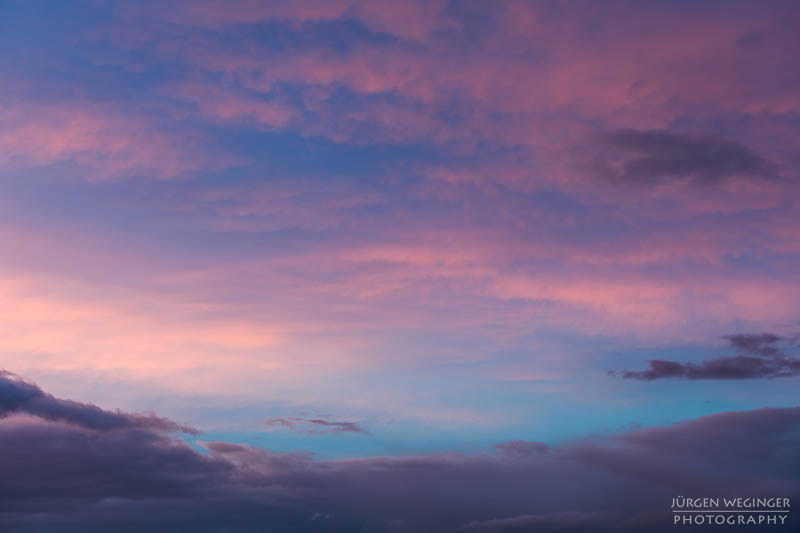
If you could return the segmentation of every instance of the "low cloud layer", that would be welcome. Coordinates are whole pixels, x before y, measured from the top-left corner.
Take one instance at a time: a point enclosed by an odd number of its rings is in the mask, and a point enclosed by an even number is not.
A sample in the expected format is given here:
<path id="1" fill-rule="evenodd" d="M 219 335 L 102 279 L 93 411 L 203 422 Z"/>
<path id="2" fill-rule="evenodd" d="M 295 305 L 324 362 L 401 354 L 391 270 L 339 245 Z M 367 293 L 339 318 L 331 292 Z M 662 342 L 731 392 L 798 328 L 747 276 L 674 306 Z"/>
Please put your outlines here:
<path id="1" fill-rule="evenodd" d="M 800 374 L 800 359 L 787 355 L 784 350 L 794 347 L 795 339 L 782 337 L 769 333 L 741 334 L 729 335 L 722 337 L 740 354 L 733 356 L 720 357 L 698 362 L 678 362 L 658 359 L 649 361 L 649 368 L 641 371 L 626 370 L 622 371 L 612 371 L 611 374 L 627 379 L 652 380 L 667 378 L 708 379 L 749 379 L 786 377 Z"/>
<path id="2" fill-rule="evenodd" d="M 58 421 L 92 430 L 107 431 L 122 429 L 140 428 L 168 432 L 178 431 L 193 434 L 198 434 L 197 430 L 154 415 L 145 415 L 126 413 L 119 411 L 106 411 L 94 405 L 58 398 L 46 393 L 36 385 L 26 381 L 11 372 L 0 370 L 0 418 L 4 418 L 12 414 L 24 414 L 51 421 Z"/>
<path id="3" fill-rule="evenodd" d="M 620 129 L 597 135 L 590 142 L 580 145 L 576 152 L 580 166 L 595 176 L 611 182 L 638 185 L 655 185 L 678 179 L 687 179 L 697 185 L 713 185 L 735 177 L 768 178 L 775 174 L 775 168 L 771 164 L 742 144 L 713 136 L 695 136 L 667 130 L 648 130 Z"/>
<path id="4" fill-rule="evenodd" d="M 800 478 L 791 466 L 800 460 L 800 407 L 723 413 L 666 426 L 589 437 L 553 447 L 533 440 L 497 444 L 496 449 L 470 455 L 453 453 L 408 457 L 385 457 L 324 461 L 302 453 L 275 453 L 254 447 L 222 442 L 203 443 L 208 453 L 200 453 L 182 441 L 156 428 L 112 426 L 103 432 L 63 417 L 38 418 L 8 416 L 0 425 L 0 528 L 8 532 L 183 531 L 362 532 L 539 531 L 672 531 L 669 503 L 677 495 L 800 496 Z"/>

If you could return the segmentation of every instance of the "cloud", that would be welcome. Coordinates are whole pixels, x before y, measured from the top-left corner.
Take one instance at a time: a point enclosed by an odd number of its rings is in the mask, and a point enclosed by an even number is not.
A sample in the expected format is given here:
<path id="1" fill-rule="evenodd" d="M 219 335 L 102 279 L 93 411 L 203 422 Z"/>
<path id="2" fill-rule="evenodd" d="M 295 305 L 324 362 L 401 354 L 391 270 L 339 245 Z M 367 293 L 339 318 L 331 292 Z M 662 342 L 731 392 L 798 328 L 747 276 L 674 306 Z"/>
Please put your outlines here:
<path id="1" fill-rule="evenodd" d="M 84 428 L 101 431 L 137 428 L 168 432 L 178 431 L 193 434 L 199 434 L 195 428 L 179 425 L 167 419 L 151 415 L 130 414 L 119 411 L 113 412 L 104 410 L 94 405 L 70 400 L 59 399 L 43 391 L 34 384 L 23 380 L 11 372 L 0 370 L 0 419 L 13 414 L 25 414 L 51 421 L 59 421 Z"/>
<path id="2" fill-rule="evenodd" d="M 775 176 L 775 167 L 742 144 L 713 136 L 697 136 L 666 130 L 650 130 L 620 129 L 599 134 L 589 143 L 580 144 L 575 153 L 580 167 L 597 177 L 611 182 L 635 185 L 656 185 L 676 180 L 687 180 L 696 185 L 714 185 L 738 177 L 765 179 Z"/>
<path id="3" fill-rule="evenodd" d="M 406 2 L 401 6 L 376 2 L 327 2 L 299 7 L 278 2 L 231 1 L 222 10 L 215 2 L 179 3 L 165 10 L 158 2 L 134 11 L 150 14 L 126 29 L 148 35 L 141 42 L 149 44 L 159 35 L 158 50 L 170 60 L 181 59 L 191 67 L 218 74 L 226 87 L 234 80 L 270 99 L 288 85 L 295 102 L 289 127 L 309 134 L 358 143 L 419 141 L 462 145 L 462 149 L 477 143 L 529 144 L 538 152 L 554 145 L 565 146 L 576 140 L 568 132 L 583 132 L 586 124 L 599 124 L 606 129 L 632 127 L 665 128 L 697 107 L 738 113 L 797 110 L 796 80 L 790 76 L 776 77 L 775 72 L 794 72 L 790 51 L 798 40 L 785 21 L 793 19 L 794 7 L 781 14 L 753 9 L 745 16 L 722 20 L 710 10 L 673 5 L 633 9 L 625 2 L 612 2 L 601 14 L 558 4 L 507 3 L 455 8 L 446 2 Z M 276 48 L 246 27 L 264 23 L 299 36 Z M 260 115 L 260 99 L 240 94 L 241 104 L 225 105 L 227 120 Z M 154 32 L 153 20 L 167 20 L 170 28 L 181 27 L 180 39 L 191 38 L 192 47 L 173 39 L 172 31 Z M 195 100 L 205 115 L 219 104 L 212 90 L 207 105 Z M 585 24 L 616 28 L 614 32 L 582 32 Z M 761 33 L 769 34 L 770 50 L 758 50 Z M 316 39 L 327 32 L 337 36 L 337 45 Z M 772 118 L 759 116 L 756 127 L 760 128 Z M 341 34 L 345 22 L 350 30 Z"/>
<path id="4" fill-rule="evenodd" d="M 79 166 L 81 177 L 90 181 L 106 181 L 139 176 L 144 176 L 161 180 L 183 178 L 196 173 L 225 168 L 242 161 L 207 148 L 202 132 L 182 130 L 175 122 L 165 123 L 131 109 L 122 104 L 105 104 L 84 100 L 62 101 L 41 101 L 11 94 L 0 99 L 0 166 L 7 168 L 43 167 L 57 164 L 70 163 Z"/>
<path id="5" fill-rule="evenodd" d="M 541 454 L 548 453 L 550 448 L 545 442 L 537 442 L 516 440 L 497 444 L 496 443 L 495 448 L 504 454 L 511 456 L 525 456 L 533 454 Z"/>
<path id="6" fill-rule="evenodd" d="M 694 363 L 679 363 L 663 360 L 649 360 L 650 369 L 642 371 L 623 371 L 615 374 L 627 379 L 652 380 L 666 378 L 709 379 L 745 379 L 770 378 L 792 376 L 800 373 L 800 360 L 785 358 L 770 360 L 756 357 L 742 356 L 735 356 L 711 359 L 698 364 Z"/>
<path id="7" fill-rule="evenodd" d="M 217 2 L 201 1 L 178 3 L 167 10 L 167 16 L 172 22 L 215 28 L 227 25 L 256 24 L 267 21 L 278 20 L 287 20 L 308 23 L 337 20 L 358 20 L 374 31 L 385 32 L 411 39 L 423 39 L 427 33 L 434 29 L 437 16 L 446 3 L 442 0 L 423 2 L 406 2 L 399 4 L 393 2 L 353 0 L 337 2 L 312 0 L 301 5 L 280 0 L 267 3 L 239 2 L 232 2 L 221 11 Z"/>
<path id="8" fill-rule="evenodd" d="M 329 421 L 322 418 L 316 418 L 312 419 L 291 417 L 292 418 L 269 418 L 264 421 L 268 426 L 274 426 L 283 427 L 299 433 L 310 434 L 337 433 L 351 432 L 354 433 L 371 434 L 355 422 Z"/>
<path id="9" fill-rule="evenodd" d="M 794 343 L 793 339 L 784 338 L 771 333 L 761 333 L 757 334 L 736 334 L 723 336 L 732 347 L 744 354 L 740 355 L 715 358 L 697 363 L 690 362 L 682 363 L 666 360 L 649 360 L 649 369 L 641 371 L 633 371 L 627 370 L 619 372 L 612 371 L 611 374 L 627 379 L 652 380 L 667 378 L 708 379 L 750 379 L 784 377 L 800 374 L 800 359 L 788 356 L 781 350 L 780 343 Z"/>
<path id="10" fill-rule="evenodd" d="M 743 352 L 763 356 L 774 356 L 779 354 L 779 348 L 777 345 L 783 338 L 771 333 L 761 333 L 759 334 L 737 334 L 727 335 L 723 337 L 729 342 L 731 346 L 738 349 Z"/>
<path id="11" fill-rule="evenodd" d="M 800 497 L 800 479 L 790 466 L 800 460 L 800 408 L 770 408 L 751 411 L 722 413 L 670 425 L 608 435 L 592 436 L 550 447 L 540 442 L 514 441 L 497 445 L 498 451 L 472 454 L 450 453 L 404 457 L 379 457 L 322 461 L 304 453 L 276 453 L 250 446 L 221 442 L 204 443 L 205 454 L 157 428 L 113 426 L 105 432 L 64 419 L 5 418 L 0 424 L 0 527 L 9 532 L 177 531 L 273 531 L 277 532 L 346 531 L 446 532 L 464 530 L 495 531 L 535 530 L 540 531 L 672 531 L 669 509 L 671 498 L 683 494 L 768 496 Z"/>
<path id="12" fill-rule="evenodd" d="M 292 117 L 293 111 L 277 103 L 238 93 L 211 85 L 205 86 L 195 84 L 193 85 L 185 85 L 174 89 L 174 96 L 190 101 L 196 104 L 203 115 L 225 121 L 231 120 L 240 121 L 251 121 L 263 127 L 277 128 L 285 126 Z"/>
<path id="13" fill-rule="evenodd" d="M 429 1 L 389 9 L 333 2 L 309 6 L 232 2 L 179 3 L 167 10 L 158 2 L 124 16 L 86 20 L 85 60 L 64 63 L 70 77 L 52 69 L 14 72 L 23 87 L 4 99 L 0 156 L 10 165 L 59 166 L 26 171 L 26 180 L 9 180 L 9 190 L 29 189 L 27 205 L 8 197 L 21 214 L 7 225 L 13 263 L 26 261 L 25 270 L 47 269 L 60 284 L 79 282 L 88 289 L 59 301 L 37 281 L 24 291 L 46 293 L 36 314 L 19 312 L 22 293 L 6 305 L 14 351 L 48 351 L 65 367 L 120 368 L 187 384 L 186 366 L 253 376 L 230 359 L 265 362 L 303 374 L 311 358 L 374 360 L 370 352 L 395 353 L 385 333 L 365 340 L 364 315 L 398 336 L 422 326 L 456 351 L 462 341 L 454 322 L 489 345 L 500 329 L 513 330 L 515 350 L 524 350 L 531 323 L 594 334 L 602 330 L 672 341 L 724 323 L 783 320 L 797 308 L 797 282 L 789 276 L 762 276 L 778 256 L 792 266 L 799 241 L 790 197 L 781 191 L 760 196 L 746 189 L 719 196 L 685 194 L 636 206 L 611 187 L 586 191 L 563 171 L 563 149 L 594 128 L 604 131 L 660 131 L 678 123 L 697 131 L 725 131 L 759 155 L 790 167 L 792 120 L 765 112 L 733 120 L 726 112 L 775 103 L 794 86 L 737 66 L 733 39 L 755 28 L 768 33 L 777 53 L 760 55 L 791 59 L 790 50 L 763 19 L 791 20 L 774 14 L 755 20 L 719 20 L 710 10 L 651 6 L 621 17 L 621 4 L 594 14 L 560 5 L 506 4 L 436 9 L 431 16 L 396 17 L 395 10 L 429 9 Z M 350 251 L 379 246 L 428 248 L 431 255 L 470 255 L 458 265 L 444 257 L 441 265 L 347 264 Z M 49 193 L 51 208 L 36 191 L 52 190 L 43 176 L 87 173 L 94 179 L 146 175 L 164 178 L 198 178 L 166 182 L 73 184 Z M 309 349 L 309 327 L 330 331 L 370 349 Z M 422 19 L 433 21 L 421 44 L 375 33 L 417 30 Z M 735 79 L 701 71 L 714 82 L 695 84 L 695 63 L 735 70 Z M 33 230 L 66 250 L 62 257 L 14 234 Z M 712 101 L 725 108 L 688 125 L 694 106 Z M 97 317 L 65 320 L 55 304 L 97 313 Z M 89 272 L 99 273 L 126 293 L 110 298 Z M 276 238 L 275 247 L 239 249 L 260 233 Z M 600 21 L 625 24 L 613 32 L 581 32 Z M 19 32 L 36 35 L 38 17 L 23 17 Z M 231 150 L 237 154 L 234 167 L 226 167 L 214 154 Z M 51 57 L 59 40 L 50 40 L 31 57 Z M 713 317 L 684 327 L 689 310 Z M 89 242 L 52 237 L 69 229 Z M 730 257 L 741 257 L 762 265 L 747 269 Z M 223 317 L 233 325 L 211 339 Z M 391 355 L 384 366 L 402 364 L 405 355 Z M 105 327 L 109 305 L 122 310 Z M 256 355 L 259 343 L 270 346 L 269 356 Z M 54 76 L 22 80 L 45 70 Z M 99 265 L 91 253 L 102 253 L 107 263 Z M 109 357 L 106 342 L 119 347 Z M 686 275 L 658 275 L 683 269 Z M 381 14 L 394 28 L 378 23 Z"/>

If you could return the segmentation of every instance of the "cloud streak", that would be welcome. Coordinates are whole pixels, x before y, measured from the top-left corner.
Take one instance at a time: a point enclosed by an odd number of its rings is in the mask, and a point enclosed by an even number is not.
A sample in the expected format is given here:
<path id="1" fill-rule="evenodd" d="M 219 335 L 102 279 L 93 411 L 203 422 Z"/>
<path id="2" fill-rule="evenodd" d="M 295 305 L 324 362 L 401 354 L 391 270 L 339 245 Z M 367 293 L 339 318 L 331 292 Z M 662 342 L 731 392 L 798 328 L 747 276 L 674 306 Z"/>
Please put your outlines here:
<path id="1" fill-rule="evenodd" d="M 268 418 L 263 422 L 269 426 L 286 428 L 299 433 L 310 434 L 341 433 L 353 433 L 370 434 L 368 431 L 355 422 L 339 421 L 331 421 L 321 418 L 299 418 L 295 417 L 285 418 Z"/>

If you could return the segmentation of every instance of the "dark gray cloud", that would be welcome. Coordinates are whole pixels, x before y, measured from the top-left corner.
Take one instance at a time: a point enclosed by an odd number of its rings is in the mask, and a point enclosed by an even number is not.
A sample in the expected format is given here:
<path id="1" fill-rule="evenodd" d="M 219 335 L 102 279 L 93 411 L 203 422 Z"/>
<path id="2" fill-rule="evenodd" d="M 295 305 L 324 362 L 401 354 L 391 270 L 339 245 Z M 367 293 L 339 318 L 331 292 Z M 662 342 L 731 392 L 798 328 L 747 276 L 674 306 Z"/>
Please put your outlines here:
<path id="1" fill-rule="evenodd" d="M 778 355 L 780 349 L 779 342 L 786 340 L 782 337 L 771 333 L 761 333 L 757 334 L 735 334 L 723 336 L 723 339 L 727 340 L 731 346 L 745 353 L 767 357 Z"/>
<path id="2" fill-rule="evenodd" d="M 299 433 L 310 434 L 338 433 L 349 432 L 354 433 L 369 434 L 369 432 L 358 424 L 354 422 L 338 421 L 331 421 L 321 418 L 304 418 L 290 417 L 288 418 L 269 418 L 264 421 L 268 426 L 274 426 L 283 427 Z"/>
<path id="3" fill-rule="evenodd" d="M 698 363 L 680 363 L 664 360 L 649 360 L 650 369 L 640 371 L 628 371 L 614 372 L 614 374 L 626 379 L 652 380 L 666 378 L 707 379 L 748 379 L 786 377 L 800 374 L 800 360 L 792 358 L 778 357 L 770 359 L 740 355 L 736 356 L 716 358 Z"/>
<path id="4" fill-rule="evenodd" d="M 25 381 L 11 372 L 0 370 L 0 419 L 17 412 L 53 421 L 61 421 L 91 429 L 107 431 L 113 429 L 136 428 L 147 428 L 164 431 L 178 431 L 197 434 L 197 429 L 179 425 L 167 419 L 151 415 L 145 415 L 103 410 L 95 405 L 57 398 L 44 392 L 35 384 Z"/>
<path id="5" fill-rule="evenodd" d="M 800 497 L 800 407 L 723 413 L 666 426 L 589 437 L 551 447 L 537 441 L 515 441 L 498 444 L 495 451 L 473 454 L 447 453 L 410 457 L 380 457 L 322 461 L 304 453 L 276 453 L 245 445 L 220 442 L 204 443 L 208 453 L 200 453 L 171 434 L 149 427 L 112 427 L 104 432 L 60 418 L 40 419 L 9 417 L 0 422 L 0 530 L 11 533 L 180 531 L 209 532 L 375 532 L 528 531 L 547 532 L 674 531 L 668 510 L 672 497 L 683 495 Z"/>
<path id="6" fill-rule="evenodd" d="M 609 372 L 613 375 L 627 379 L 650 380 L 669 378 L 702 379 L 749 379 L 786 377 L 800 374 L 800 359 L 787 355 L 784 350 L 794 346 L 794 339 L 783 337 L 770 333 L 760 333 L 756 334 L 739 334 L 727 335 L 723 337 L 731 347 L 739 351 L 739 355 L 714 358 L 697 363 L 691 362 L 684 363 L 666 360 L 649 360 L 649 369 L 638 371 L 627 370 Z"/>
<path id="7" fill-rule="evenodd" d="M 696 136 L 665 130 L 645 130 L 621 129 L 596 135 L 590 141 L 582 143 L 575 149 L 575 155 L 580 168 L 594 176 L 610 182 L 637 185 L 655 185 L 679 179 L 684 179 L 698 185 L 712 185 L 734 177 L 763 178 L 775 177 L 776 171 L 774 166 L 742 144 L 712 136 Z"/>

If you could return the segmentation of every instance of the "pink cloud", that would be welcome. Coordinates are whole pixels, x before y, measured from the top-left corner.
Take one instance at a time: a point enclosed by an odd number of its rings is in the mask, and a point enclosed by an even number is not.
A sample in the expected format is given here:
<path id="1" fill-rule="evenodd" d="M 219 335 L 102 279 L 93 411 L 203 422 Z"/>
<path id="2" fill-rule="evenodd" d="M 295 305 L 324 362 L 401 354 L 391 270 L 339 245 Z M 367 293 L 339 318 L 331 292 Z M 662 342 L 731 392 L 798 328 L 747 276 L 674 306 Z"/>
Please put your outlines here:
<path id="1" fill-rule="evenodd" d="M 84 100 L 53 103 L 18 100 L 0 102 L 0 164 L 20 166 L 43 166 L 66 162 L 77 164 L 85 172 L 84 178 L 94 181 L 110 180 L 133 175 L 141 175 L 157 179 L 179 178 L 193 172 L 224 167 L 233 163 L 233 159 L 220 154 L 214 155 L 203 152 L 197 135 L 163 131 L 157 122 L 131 113 L 117 105 L 95 103 Z"/>
<path id="2" fill-rule="evenodd" d="M 129 34 L 112 41 L 130 52 L 141 48 L 190 72 L 183 80 L 166 82 L 148 96 L 167 113 L 163 120 L 131 106 L 78 99 L 50 103 L 10 97 L 0 105 L 0 163 L 9 168 L 75 163 L 91 181 L 144 175 L 160 179 L 179 178 L 244 162 L 210 151 L 198 131 L 187 132 L 175 117 L 220 127 L 248 127 L 326 137 L 338 143 L 423 145 L 435 156 L 369 178 L 409 195 L 399 199 L 347 183 L 351 176 L 269 176 L 269 182 L 199 184 L 171 195 L 165 208 L 175 225 L 200 231 L 265 232 L 290 229 L 317 233 L 307 241 L 212 258 L 174 243 L 174 250 L 134 250 L 50 229 L 48 236 L 5 229 L 0 234 L 10 258 L 0 273 L 4 349 L 10 354 L 47 353 L 53 369 L 92 367 L 153 376 L 207 370 L 204 387 L 213 388 L 215 370 L 238 364 L 236 380 L 255 369 L 281 377 L 407 364 L 420 354 L 402 354 L 396 343 L 414 332 L 438 337 L 445 346 L 426 353 L 448 360 L 478 360 L 480 348 L 456 346 L 466 330 L 493 348 L 511 345 L 538 327 L 640 339 L 649 343 L 706 339 L 736 323 L 759 324 L 790 320 L 800 311 L 796 277 L 789 259 L 770 263 L 773 270 L 757 273 L 745 265 L 753 254 L 796 254 L 800 248 L 794 184 L 758 173 L 780 166 L 780 178 L 790 177 L 795 128 L 786 117 L 799 109 L 793 63 L 798 36 L 769 10 L 741 11 L 730 15 L 659 5 L 641 13 L 633 2 L 590 7 L 510 2 L 480 5 L 462 19 L 440 3 L 230 2 L 186 2 L 140 19 L 125 7 Z M 574 150 L 595 133 L 624 131 L 670 136 L 667 148 L 679 147 L 679 180 L 663 179 L 664 171 L 650 169 L 651 182 L 619 184 L 574 164 Z M 346 47 L 287 44 L 279 53 L 238 25 L 287 20 L 291 30 L 342 20 L 358 21 L 370 30 L 398 37 L 361 35 Z M 712 134 L 711 148 L 732 148 L 744 160 L 730 176 L 706 161 L 693 161 L 699 136 Z M 659 154 L 633 152 L 611 160 L 611 165 L 665 163 Z M 468 28 L 469 17 L 482 20 L 481 32 Z M 117 285 L 101 281 L 103 272 L 114 272 Z M 555 198 L 551 205 L 534 194 L 543 191 Z M 714 187 L 696 188 L 698 174 Z M 764 39 L 741 39 L 761 31 Z"/>
<path id="3" fill-rule="evenodd" d="M 270 99 L 277 83 L 299 84 L 307 106 L 322 117 L 315 122 L 295 121 L 289 127 L 314 135 L 326 135 L 340 142 L 423 140 L 460 144 L 469 149 L 484 141 L 526 146 L 555 159 L 593 128 L 617 128 L 664 129 L 682 114 L 691 113 L 700 121 L 719 113 L 787 113 L 795 100 L 796 82 L 763 83 L 773 72 L 791 72 L 791 56 L 782 52 L 796 45 L 796 36 L 764 9 L 723 18 L 699 9 L 688 14 L 673 5 L 630 14 L 631 7 L 624 3 L 609 4 L 591 11 L 560 6 L 545 8 L 527 3 L 508 3 L 487 8 L 485 33 L 480 44 L 461 54 L 443 35 L 459 35 L 460 23 L 438 5 L 410 3 L 390 8 L 369 3 L 317 3 L 309 6 L 234 4 L 221 13 L 207 4 L 187 4 L 168 16 L 172 22 L 212 27 L 221 32 L 233 31 L 226 25 L 271 20 L 317 21 L 350 18 L 403 37 L 407 27 L 418 33 L 415 45 L 358 42 L 344 52 L 327 49 L 288 49 L 278 54 L 243 36 L 246 52 L 224 50 L 216 41 L 199 39 L 197 47 L 166 50 L 201 70 L 232 75 L 240 84 Z M 258 117 L 263 101 L 242 95 L 221 105 L 219 95 L 210 87 L 190 96 L 201 108 L 230 120 Z M 334 87 L 346 87 L 366 98 L 354 109 L 341 109 L 326 97 Z M 763 49 L 741 47 L 741 37 L 755 31 L 767 35 Z M 614 31 L 581 31 L 599 19 L 614 20 Z M 452 110 L 456 101 L 460 120 L 453 125 L 437 116 L 440 110 Z M 263 124 L 282 125 L 287 117 L 268 109 Z M 770 116 L 757 116 L 754 132 L 770 127 Z M 367 98 L 379 94 L 397 97 L 374 102 Z M 756 143 L 756 149 L 769 149 L 766 141 Z"/>
<path id="4" fill-rule="evenodd" d="M 286 126 L 289 121 L 295 114 L 293 110 L 280 103 L 257 98 L 232 90 L 210 85 L 193 84 L 180 86 L 173 90 L 164 92 L 172 96 L 191 101 L 197 105 L 201 113 L 211 118 L 227 121 L 246 121 L 251 120 L 260 126 L 279 127 Z"/>
<path id="5" fill-rule="evenodd" d="M 177 5 L 167 12 L 167 18 L 174 22 L 186 24 L 217 28 L 229 25 L 250 24 L 274 20 L 300 22 L 313 22 L 337 20 L 359 20 L 375 31 L 385 32 L 410 39 L 422 40 L 442 22 L 437 16 L 446 3 L 442 0 L 398 3 L 385 0 L 350 0 L 339 2 L 316 0 L 300 3 L 282 0 L 267 3 L 249 0 L 232 3 L 223 10 L 219 10 L 219 4 L 203 0 L 198 2 L 188 2 Z"/>

